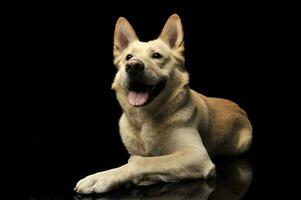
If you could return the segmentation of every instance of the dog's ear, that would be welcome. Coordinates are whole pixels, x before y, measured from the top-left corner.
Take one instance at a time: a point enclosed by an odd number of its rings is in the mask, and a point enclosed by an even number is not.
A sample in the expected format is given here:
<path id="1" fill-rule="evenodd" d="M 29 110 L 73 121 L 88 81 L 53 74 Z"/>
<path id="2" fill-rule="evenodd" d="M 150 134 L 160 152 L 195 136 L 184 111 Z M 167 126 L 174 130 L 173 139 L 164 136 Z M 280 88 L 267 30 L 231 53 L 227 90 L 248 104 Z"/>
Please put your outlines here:
<path id="1" fill-rule="evenodd" d="M 174 15 L 171 15 L 165 24 L 159 37 L 160 38 L 165 42 L 172 48 L 182 51 L 184 50 L 184 34 L 182 25 L 180 17 L 176 14 L 172 14 Z"/>
<path id="2" fill-rule="evenodd" d="M 121 17 L 117 20 L 114 33 L 114 55 L 117 55 L 123 51 L 129 44 L 135 40 L 139 40 L 138 39 L 134 30 L 130 24 L 125 18 Z"/>

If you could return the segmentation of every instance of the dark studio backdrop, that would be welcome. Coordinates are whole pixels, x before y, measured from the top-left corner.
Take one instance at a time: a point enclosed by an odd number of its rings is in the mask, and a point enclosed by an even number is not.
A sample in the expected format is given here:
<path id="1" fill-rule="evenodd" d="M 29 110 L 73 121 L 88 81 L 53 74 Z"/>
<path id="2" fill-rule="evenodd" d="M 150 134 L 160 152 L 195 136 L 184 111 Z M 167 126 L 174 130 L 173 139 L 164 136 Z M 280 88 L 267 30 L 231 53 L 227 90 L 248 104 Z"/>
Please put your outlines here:
<path id="1" fill-rule="evenodd" d="M 112 63 L 112 45 L 114 26 L 119 16 L 124 16 L 130 21 L 140 39 L 146 41 L 157 37 L 168 17 L 174 13 L 178 13 L 182 20 L 185 36 L 186 67 L 190 74 L 190 86 L 205 95 L 231 99 L 247 111 L 254 128 L 254 143 L 248 155 L 254 169 L 254 178 L 246 197 L 257 199 L 274 195 L 273 188 L 279 185 L 272 181 L 279 164 L 273 149 L 281 139 L 277 133 L 271 131 L 270 125 L 276 123 L 269 118 L 274 103 L 269 100 L 276 92 L 272 89 L 273 79 L 268 73 L 274 48 L 274 27 L 278 17 L 271 12 L 269 5 L 253 4 L 217 4 L 207 5 L 197 2 L 183 1 L 128 1 L 121 3 L 111 1 L 112 5 L 99 4 L 44 4 L 20 5 L 16 27 L 21 54 L 20 61 L 22 68 L 17 72 L 20 77 L 18 91 L 21 100 L 17 102 L 20 108 L 18 129 L 23 132 L 28 140 L 21 141 L 21 147 L 25 153 L 23 166 L 27 179 L 25 194 L 31 197 L 64 197 L 72 194 L 71 190 L 79 179 L 91 173 L 119 166 L 127 162 L 128 155 L 120 139 L 118 131 L 118 121 L 121 111 L 111 85 L 116 70 Z M 273 142 L 269 142 L 274 135 Z"/>

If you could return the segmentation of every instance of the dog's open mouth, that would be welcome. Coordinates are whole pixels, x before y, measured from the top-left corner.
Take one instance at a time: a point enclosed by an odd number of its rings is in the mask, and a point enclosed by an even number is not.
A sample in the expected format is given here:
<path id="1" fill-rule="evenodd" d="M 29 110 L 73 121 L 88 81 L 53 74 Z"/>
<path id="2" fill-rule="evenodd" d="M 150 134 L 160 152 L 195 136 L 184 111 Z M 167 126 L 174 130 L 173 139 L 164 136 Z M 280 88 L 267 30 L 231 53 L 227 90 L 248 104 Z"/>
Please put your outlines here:
<path id="1" fill-rule="evenodd" d="M 132 80 L 129 84 L 129 87 L 128 102 L 130 105 L 138 107 L 139 106 L 144 106 L 150 103 L 155 97 L 159 95 L 160 92 L 164 89 L 166 82 L 167 81 L 163 80 L 154 85 L 147 85 L 137 80 L 133 81 Z"/>

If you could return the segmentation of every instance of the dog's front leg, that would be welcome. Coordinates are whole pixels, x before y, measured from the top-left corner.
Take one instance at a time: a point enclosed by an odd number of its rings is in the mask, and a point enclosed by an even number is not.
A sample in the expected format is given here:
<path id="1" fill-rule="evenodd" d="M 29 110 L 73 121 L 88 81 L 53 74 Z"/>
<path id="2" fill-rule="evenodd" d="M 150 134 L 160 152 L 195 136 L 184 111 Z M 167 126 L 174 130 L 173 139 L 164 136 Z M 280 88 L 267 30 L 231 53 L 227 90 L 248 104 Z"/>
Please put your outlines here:
<path id="1" fill-rule="evenodd" d="M 109 191 L 127 182 L 134 182 L 135 184 L 144 185 L 160 181 L 171 182 L 187 179 L 206 178 L 211 175 L 214 175 L 215 171 L 215 166 L 209 159 L 202 157 L 199 153 L 192 151 L 186 149 L 186 150 L 173 153 L 169 155 L 152 157 L 143 157 L 137 156 L 127 164 L 120 167 L 94 174 L 86 177 L 78 182 L 74 190 L 80 194 L 103 193 Z"/>
<path id="2" fill-rule="evenodd" d="M 215 175 L 215 165 L 209 160 L 202 160 L 200 156 L 201 156 L 192 151 L 180 151 L 173 154 L 168 155 L 164 156 L 152 157 L 135 157 L 135 160 L 129 161 L 135 165 L 139 176 L 132 180 L 133 183 L 139 185 L 149 185 L 158 182 L 175 182 L 187 179 L 207 178 Z"/>
<path id="3" fill-rule="evenodd" d="M 165 140 L 164 145 L 158 145 L 160 146 L 164 146 L 163 151 L 164 156 L 147 157 L 133 156 L 129 159 L 129 163 L 134 165 L 137 170 L 137 174 L 139 174 L 133 181 L 134 184 L 143 185 L 148 185 L 159 181 L 172 182 L 187 179 L 206 178 L 215 175 L 215 166 L 212 162 L 204 146 L 197 130 L 190 128 L 178 128 L 168 135 L 169 140 Z"/>
<path id="4" fill-rule="evenodd" d="M 85 194 L 94 193 L 101 193 L 106 192 L 127 182 L 133 182 L 134 180 L 138 180 L 152 182 L 164 181 L 169 182 L 178 181 L 186 179 L 207 178 L 207 177 L 215 174 L 215 165 L 212 163 L 197 131 L 184 128 L 186 129 L 178 129 L 172 132 L 173 136 L 165 143 L 165 151 L 169 154 L 160 156 L 148 157 L 134 156 L 130 159 L 129 163 L 118 168 L 113 169 L 97 173 L 86 177 L 78 182 L 75 188 L 76 192 Z"/>

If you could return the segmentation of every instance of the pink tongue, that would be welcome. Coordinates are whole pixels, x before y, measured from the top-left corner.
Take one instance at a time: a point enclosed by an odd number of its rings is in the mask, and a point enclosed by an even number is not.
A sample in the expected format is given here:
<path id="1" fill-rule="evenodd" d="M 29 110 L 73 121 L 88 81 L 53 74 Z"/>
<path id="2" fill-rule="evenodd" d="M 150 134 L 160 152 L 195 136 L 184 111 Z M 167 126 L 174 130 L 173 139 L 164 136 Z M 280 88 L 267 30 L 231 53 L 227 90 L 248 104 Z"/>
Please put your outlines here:
<path id="1" fill-rule="evenodd" d="M 128 101 L 130 105 L 135 106 L 140 106 L 144 105 L 147 100 L 148 100 L 149 96 L 149 94 L 148 93 L 138 92 L 130 91 L 128 97 Z"/>

